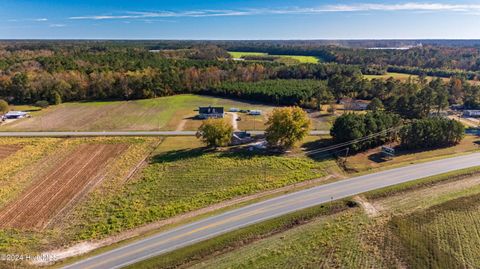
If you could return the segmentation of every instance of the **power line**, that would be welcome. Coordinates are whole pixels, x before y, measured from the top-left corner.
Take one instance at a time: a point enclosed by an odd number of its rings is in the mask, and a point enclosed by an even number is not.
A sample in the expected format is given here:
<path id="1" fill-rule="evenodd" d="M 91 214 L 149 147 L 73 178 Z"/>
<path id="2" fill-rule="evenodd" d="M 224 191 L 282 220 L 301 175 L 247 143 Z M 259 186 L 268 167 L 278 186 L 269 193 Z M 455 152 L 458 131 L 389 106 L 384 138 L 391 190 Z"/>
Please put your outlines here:
<path id="1" fill-rule="evenodd" d="M 301 153 L 295 155 L 311 155 L 329 151 L 345 147 L 350 145 L 368 140 L 372 138 L 374 138 L 384 134 L 387 134 L 391 132 L 399 130 L 402 126 L 401 124 L 400 126 L 392 127 L 381 131 L 376 133 L 371 134 L 367 136 L 359 138 L 345 142 L 325 147 L 316 149 Z"/>

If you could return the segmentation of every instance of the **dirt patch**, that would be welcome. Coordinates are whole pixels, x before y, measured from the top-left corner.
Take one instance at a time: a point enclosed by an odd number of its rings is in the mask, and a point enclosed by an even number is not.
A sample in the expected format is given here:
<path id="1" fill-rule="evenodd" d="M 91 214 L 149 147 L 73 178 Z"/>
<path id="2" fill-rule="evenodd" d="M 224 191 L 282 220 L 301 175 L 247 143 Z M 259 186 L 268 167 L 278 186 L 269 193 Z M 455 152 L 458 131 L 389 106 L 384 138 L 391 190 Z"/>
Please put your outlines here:
<path id="1" fill-rule="evenodd" d="M 234 113 L 230 112 L 228 113 L 232 115 L 231 122 L 232 126 L 235 131 L 238 130 L 238 118 L 239 118 L 238 114 L 233 112 Z"/>
<path id="2" fill-rule="evenodd" d="M 12 155 L 18 151 L 23 147 L 19 145 L 0 145 L 0 160 L 8 157 L 11 155 Z"/>
<path id="3" fill-rule="evenodd" d="M 54 219 L 71 207 L 94 186 L 101 181 L 104 175 L 104 169 L 110 160 L 126 149 L 127 145 L 117 144 L 91 144 L 80 146 L 76 151 L 63 158 L 60 163 L 45 175 L 36 180 L 20 195 L 18 199 L 14 200 L 3 209 L 0 213 L 0 227 L 8 227 L 20 229 L 31 229 L 42 230 Z"/>
<path id="4" fill-rule="evenodd" d="M 175 130 L 176 131 L 183 131 L 187 122 L 187 119 L 182 119 L 184 120 L 181 120 L 179 124 L 177 126 Z"/>
<path id="5" fill-rule="evenodd" d="M 415 190 L 391 196 L 377 200 L 373 203 L 375 208 L 381 212 L 390 212 L 393 210 L 397 210 L 401 207 L 417 209 L 421 209 L 429 206 L 428 201 L 433 200 L 440 196 L 464 191 L 476 186 L 480 185 L 480 177 L 476 176 L 450 182 L 440 183 L 433 186 L 429 186 Z"/>
<path id="6" fill-rule="evenodd" d="M 379 212 L 375 206 L 371 203 L 367 201 L 364 197 L 360 196 L 355 196 L 354 199 L 363 209 L 368 216 L 371 217 L 375 217 L 379 215 Z"/>

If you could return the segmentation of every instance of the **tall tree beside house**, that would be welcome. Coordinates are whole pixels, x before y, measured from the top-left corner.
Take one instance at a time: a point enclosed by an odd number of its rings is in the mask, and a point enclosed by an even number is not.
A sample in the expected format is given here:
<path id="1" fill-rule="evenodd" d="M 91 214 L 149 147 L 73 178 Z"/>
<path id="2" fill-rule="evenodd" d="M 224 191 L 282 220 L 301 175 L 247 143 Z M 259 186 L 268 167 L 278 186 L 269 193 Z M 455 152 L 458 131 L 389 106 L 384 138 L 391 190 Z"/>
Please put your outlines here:
<path id="1" fill-rule="evenodd" d="M 378 111 L 383 109 L 384 107 L 384 106 L 381 100 L 377 98 L 375 98 L 368 104 L 367 109 L 373 111 Z"/>
<path id="2" fill-rule="evenodd" d="M 9 108 L 9 104 L 4 100 L 0 99 L 0 114 L 4 114 L 8 112 Z"/>
<path id="3" fill-rule="evenodd" d="M 298 107 L 284 107 L 274 109 L 266 124 L 267 126 L 265 134 L 267 141 L 271 147 L 278 148 L 283 150 L 291 148 L 298 142 L 302 140 L 309 132 L 311 124 L 310 120 L 306 112 L 302 109 Z"/>
<path id="4" fill-rule="evenodd" d="M 206 119 L 203 123 L 199 128 L 197 133 L 197 137 L 198 137 L 209 147 L 214 148 L 226 146 L 230 143 L 233 133 L 233 129 L 232 125 L 227 122 L 223 119 Z"/>
<path id="5" fill-rule="evenodd" d="M 317 86 L 315 90 L 315 94 L 316 106 L 317 110 L 321 110 L 321 105 L 326 105 L 330 103 L 334 100 L 334 97 L 326 82 L 327 81 L 320 81 L 318 86 Z"/>

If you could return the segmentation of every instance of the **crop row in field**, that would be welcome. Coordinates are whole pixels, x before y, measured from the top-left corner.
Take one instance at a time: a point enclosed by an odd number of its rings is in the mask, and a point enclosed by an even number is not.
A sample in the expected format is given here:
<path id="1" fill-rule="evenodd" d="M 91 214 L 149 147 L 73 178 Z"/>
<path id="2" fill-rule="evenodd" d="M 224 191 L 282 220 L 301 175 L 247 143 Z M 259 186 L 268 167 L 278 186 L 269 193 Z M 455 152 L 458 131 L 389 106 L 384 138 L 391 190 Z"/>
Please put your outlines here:
<path id="1" fill-rule="evenodd" d="M 0 145 L 0 160 L 8 157 L 16 152 L 22 148 L 22 146 L 20 145 Z"/>
<path id="2" fill-rule="evenodd" d="M 0 138 L 0 147 L 15 146 L 23 146 L 17 152 L 2 160 L 0 179 L 0 211 L 2 226 L 0 230 L 0 252 L 5 253 L 37 253 L 43 250 L 71 243 L 76 231 L 71 226 L 75 224 L 76 212 L 82 209 L 86 201 L 94 200 L 106 193 L 115 192 L 126 182 L 137 169 L 144 158 L 150 154 L 158 140 L 157 138 L 73 138 L 69 139 L 51 138 Z"/>
<path id="3" fill-rule="evenodd" d="M 64 210 L 66 206 L 73 206 L 73 202 L 89 191 L 94 186 L 99 183 L 104 175 L 104 168 L 109 160 L 122 152 L 128 146 L 124 145 L 112 145 L 93 144 L 81 146 L 61 161 L 60 163 L 44 176 L 38 178 L 33 181 L 29 188 L 23 191 L 21 195 L 0 211 L 0 227 L 4 228 L 31 229 L 44 229 L 51 221 L 55 217 Z"/>
<path id="4" fill-rule="evenodd" d="M 407 216 L 395 217 L 392 219 L 389 225 L 394 234 L 398 236 L 401 245 L 400 252 L 401 257 L 413 268 L 480 268 L 480 212 L 479 208 L 480 196 L 479 194 L 471 196 L 457 199 L 421 211 L 415 212 Z"/>

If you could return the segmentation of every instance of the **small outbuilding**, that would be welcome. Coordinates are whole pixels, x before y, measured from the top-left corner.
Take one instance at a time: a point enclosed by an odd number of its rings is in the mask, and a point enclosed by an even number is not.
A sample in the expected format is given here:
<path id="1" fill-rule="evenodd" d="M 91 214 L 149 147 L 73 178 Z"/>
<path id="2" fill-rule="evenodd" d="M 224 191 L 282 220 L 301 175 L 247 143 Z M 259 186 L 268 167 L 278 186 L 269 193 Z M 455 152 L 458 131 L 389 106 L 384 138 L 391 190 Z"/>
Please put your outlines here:
<path id="1" fill-rule="evenodd" d="M 466 117 L 480 117 L 480 110 L 464 110 L 463 112 L 463 116 Z"/>
<path id="2" fill-rule="evenodd" d="M 24 118 L 28 116 L 28 114 L 27 112 L 19 111 L 11 111 L 7 113 L 2 117 L 5 119 L 17 119 Z"/>
<path id="3" fill-rule="evenodd" d="M 207 107 L 199 107 L 199 113 L 198 118 L 202 119 L 217 118 L 223 118 L 225 113 L 223 107 L 214 107 L 211 106 Z"/>
<path id="4" fill-rule="evenodd" d="M 262 115 L 262 111 L 260 110 L 250 110 L 248 113 L 248 115 Z"/>
<path id="5" fill-rule="evenodd" d="M 339 103 L 342 105 L 344 105 L 344 109 L 347 110 L 367 110 L 368 104 L 369 106 L 370 101 L 366 100 L 358 100 L 351 98 L 342 98 Z"/>
<path id="6" fill-rule="evenodd" d="M 251 136 L 251 134 L 245 131 L 239 131 L 233 133 L 231 143 L 233 145 L 239 145 L 249 143 L 253 141 L 253 139 Z"/>

